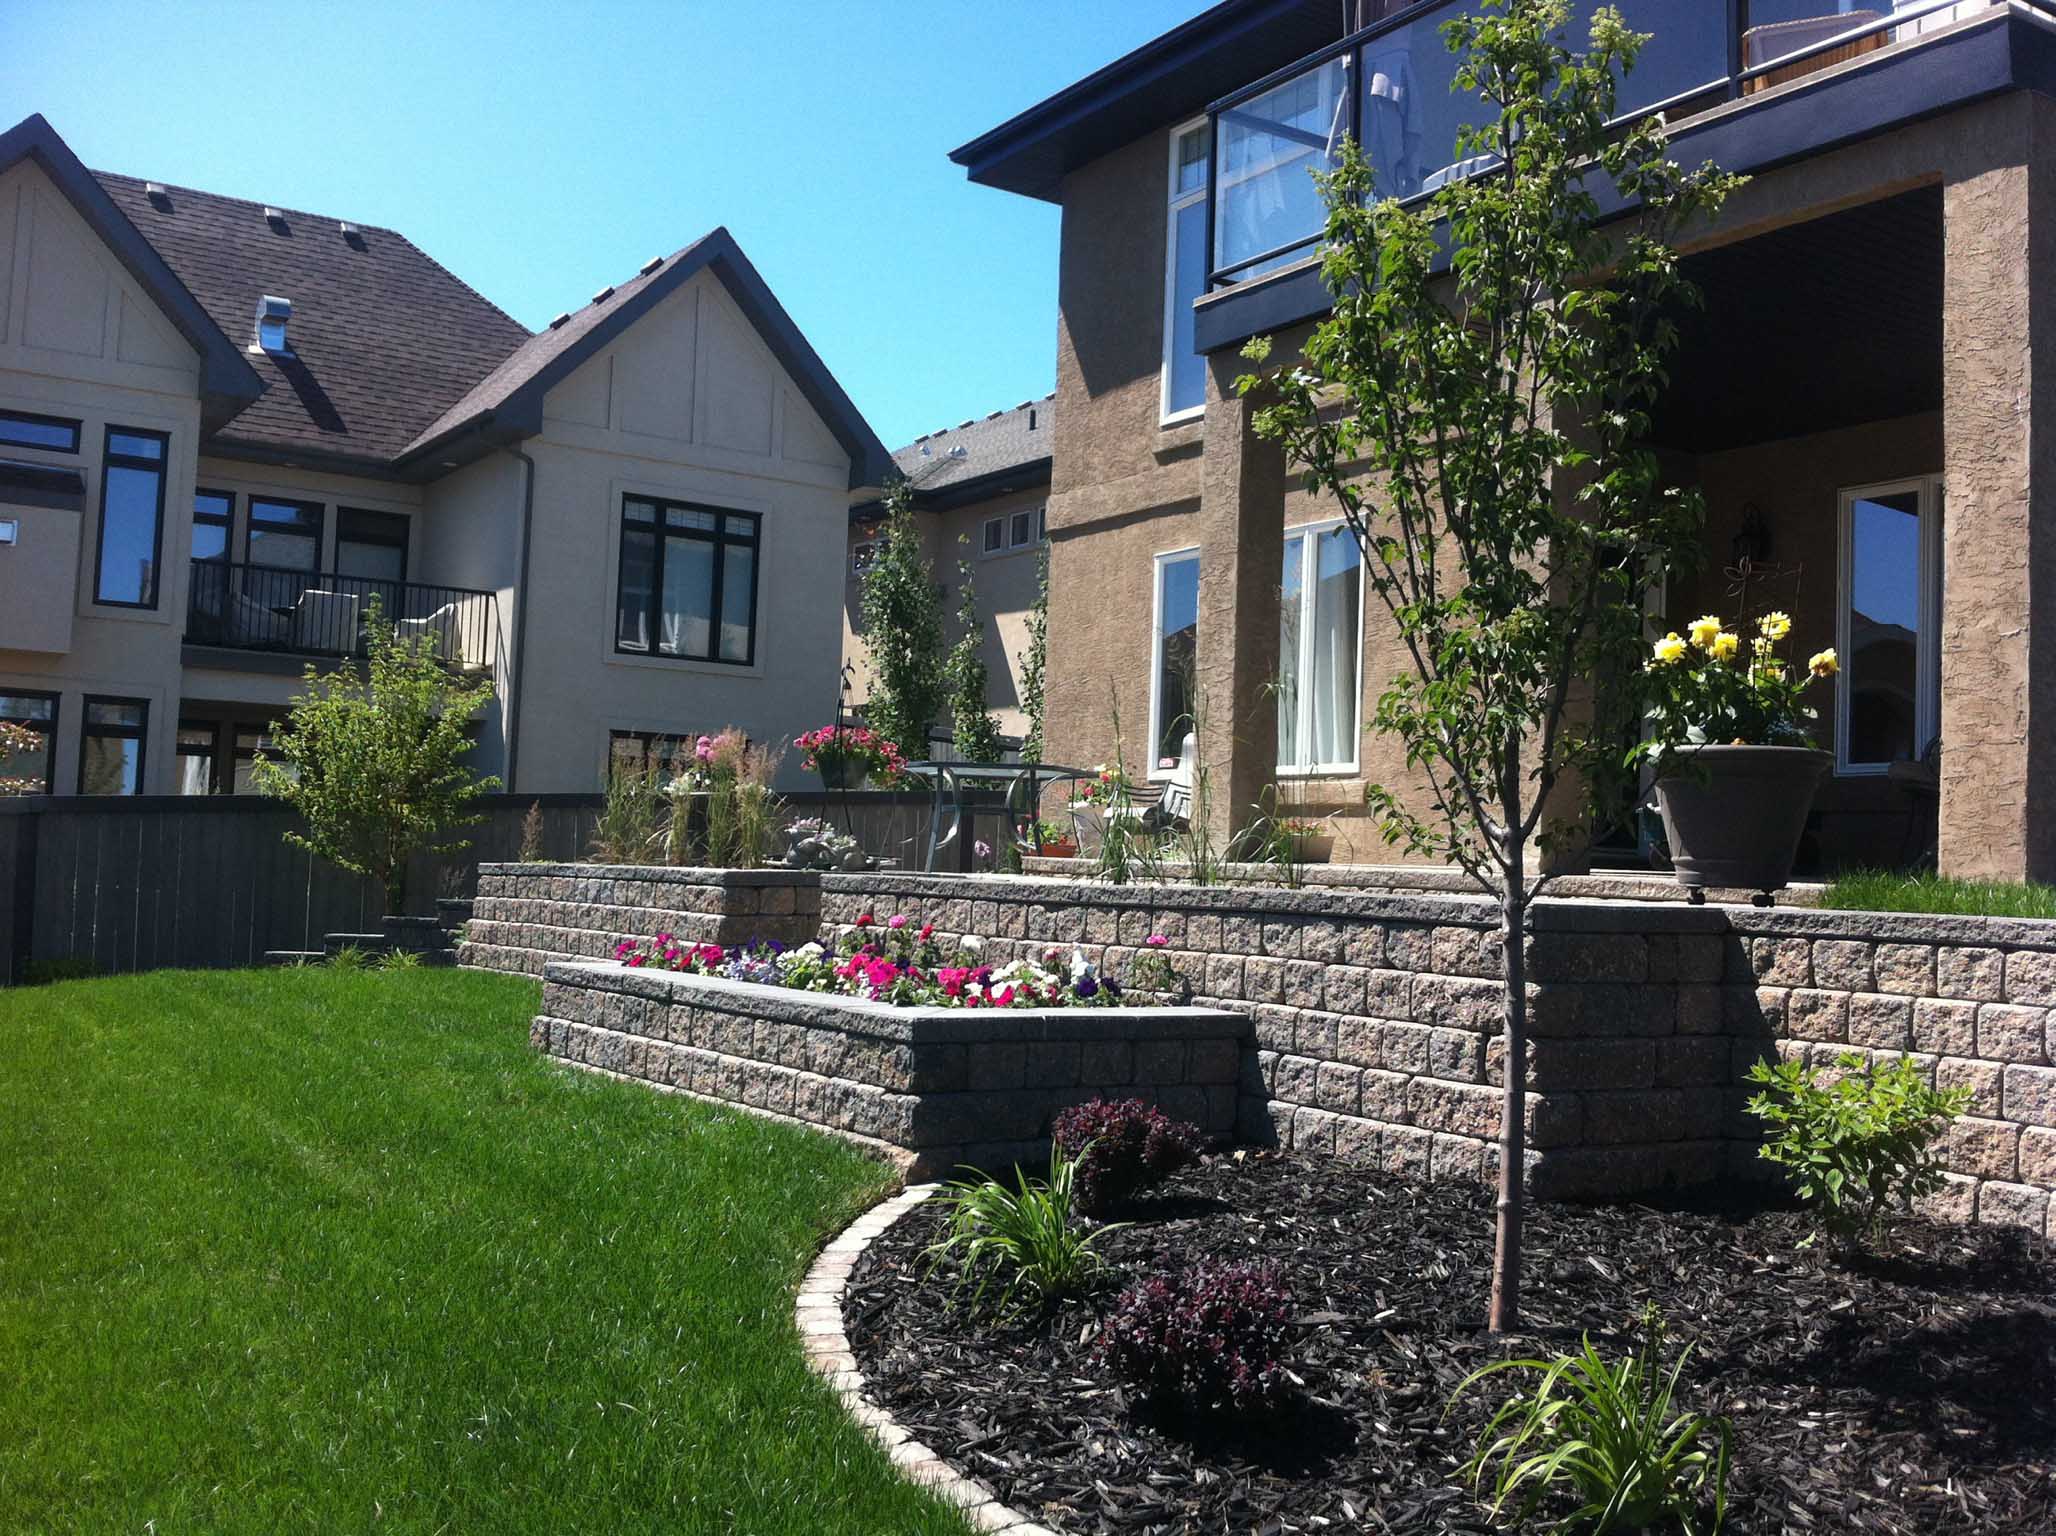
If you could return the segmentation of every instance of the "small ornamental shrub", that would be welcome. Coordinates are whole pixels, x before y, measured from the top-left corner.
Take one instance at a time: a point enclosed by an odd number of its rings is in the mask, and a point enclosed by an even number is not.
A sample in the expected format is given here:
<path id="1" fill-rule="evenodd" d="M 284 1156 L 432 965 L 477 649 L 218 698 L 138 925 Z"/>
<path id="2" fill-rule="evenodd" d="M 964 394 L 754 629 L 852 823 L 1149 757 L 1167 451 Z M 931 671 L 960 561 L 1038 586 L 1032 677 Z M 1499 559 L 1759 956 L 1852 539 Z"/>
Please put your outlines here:
<path id="1" fill-rule="evenodd" d="M 1969 1103 L 1970 1088 L 1935 1089 L 1911 1057 L 1882 1068 L 1851 1052 L 1838 1058 L 1832 1079 L 1797 1061 L 1755 1063 L 1748 1078 L 1766 1089 L 1750 1099 L 1746 1108 L 1769 1127 L 1759 1155 L 1785 1169 L 1799 1195 L 1816 1210 L 1824 1227 L 1839 1242 L 1875 1234 L 1889 1207 L 1907 1208 L 1913 1199 L 1937 1192 L 1945 1182 L 1935 1146 Z"/>
<path id="2" fill-rule="evenodd" d="M 1476 1488 L 1492 1473 L 1494 1516 L 1512 1509 L 1516 1520 L 1525 1519 L 1548 1494 L 1562 1488 L 1581 1501 L 1557 1529 L 1601 1536 L 1657 1529 L 1712 1536 L 1723 1524 L 1732 1428 L 1724 1418 L 1672 1409 L 1689 1347 L 1666 1365 L 1667 1330 L 1653 1307 L 1645 1312 L 1643 1345 L 1618 1363 L 1608 1362 L 1585 1338 L 1577 1351 L 1552 1358 L 1503 1360 L 1472 1373 L 1457 1388 L 1458 1399 L 1485 1379 L 1509 1372 L 1540 1373 L 1532 1387 L 1508 1398 L 1488 1421 L 1467 1470 Z M 1710 1499 L 1711 1521 L 1702 1518 Z"/>
<path id="3" fill-rule="evenodd" d="M 1197 1126 L 1173 1119 L 1140 1099 L 1108 1101 L 1097 1098 L 1061 1111 L 1052 1127 L 1056 1146 L 1078 1162 L 1078 1205 L 1087 1216 L 1102 1216 L 1198 1160 L 1204 1146 L 1204 1135 Z"/>
<path id="4" fill-rule="evenodd" d="M 1045 1183 L 1017 1170 L 1015 1189 L 988 1178 L 951 1183 L 940 1196 L 949 1217 L 945 1234 L 925 1251 L 931 1265 L 953 1261 L 958 1267 L 958 1289 L 969 1288 L 976 1306 L 998 1285 L 997 1304 L 1003 1312 L 1028 1301 L 1040 1305 L 1082 1291 L 1105 1265 L 1094 1244 L 1116 1226 L 1087 1230 L 1075 1222 L 1076 1164 L 1053 1149 L 1049 1181 Z"/>
<path id="5" fill-rule="evenodd" d="M 1154 1274 L 1123 1291 L 1100 1333 L 1097 1349 L 1099 1362 L 1158 1406 L 1192 1411 L 1251 1410 L 1269 1405 L 1280 1391 L 1291 1328 L 1289 1295 L 1270 1269 L 1252 1263 L 1202 1261 L 1177 1272 Z"/>

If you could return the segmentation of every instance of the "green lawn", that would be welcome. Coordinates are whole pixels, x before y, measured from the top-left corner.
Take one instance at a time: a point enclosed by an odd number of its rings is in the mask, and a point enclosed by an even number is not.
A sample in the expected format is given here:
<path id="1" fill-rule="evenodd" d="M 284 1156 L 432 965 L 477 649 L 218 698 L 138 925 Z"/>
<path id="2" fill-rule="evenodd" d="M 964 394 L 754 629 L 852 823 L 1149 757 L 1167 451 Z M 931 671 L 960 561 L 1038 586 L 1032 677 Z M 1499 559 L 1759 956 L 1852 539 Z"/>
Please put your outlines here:
<path id="1" fill-rule="evenodd" d="M 536 988 L 517 978 L 453 972 L 304 971 L 155 974 L 0 991 L 0 1532 L 16 1533 L 667 1532 L 965 1532 L 957 1515 L 905 1485 L 805 1368 L 791 1321 L 791 1291 L 820 1238 L 882 1194 L 888 1176 L 849 1148 L 805 1132 L 546 1065 L 525 1043 Z"/>
<path id="2" fill-rule="evenodd" d="M 1823 907 L 1838 909 L 2039 918 L 2056 918 L 2056 887 L 2043 884 L 1950 879 L 1932 875 L 1906 875 L 1877 871 L 1856 871 L 1840 875 L 1829 884 L 1820 900 Z"/>

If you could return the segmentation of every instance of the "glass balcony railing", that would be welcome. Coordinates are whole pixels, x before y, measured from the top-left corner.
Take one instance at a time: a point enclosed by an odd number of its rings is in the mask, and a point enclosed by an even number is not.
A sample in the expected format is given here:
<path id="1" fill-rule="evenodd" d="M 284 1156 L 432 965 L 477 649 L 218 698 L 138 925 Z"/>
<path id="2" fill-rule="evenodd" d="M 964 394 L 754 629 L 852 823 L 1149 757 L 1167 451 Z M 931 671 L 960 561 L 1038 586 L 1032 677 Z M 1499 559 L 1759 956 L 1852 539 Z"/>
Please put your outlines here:
<path id="1" fill-rule="evenodd" d="M 1480 115 L 1476 99 L 1451 90 L 1456 65 L 1439 28 L 1466 9 L 1464 0 L 1406 4 L 1387 0 L 1382 18 L 1325 50 L 1218 102 L 1211 108 L 1213 157 L 1210 191 L 1210 287 L 1241 282 L 1301 259 L 1317 246 L 1325 215 L 1311 172 L 1333 169 L 1346 136 L 1363 145 L 1382 195 L 1415 198 L 1489 166 L 1490 160 L 1458 161 L 1454 151 L 1459 129 Z M 1567 38 L 1574 49 L 1588 36 L 1590 15 L 1601 3 L 1617 4 L 1629 26 L 1654 38 L 1620 88 L 1617 111 L 1624 119 L 1662 110 L 1674 117 L 1751 93 L 1964 19 L 2002 0 L 1577 0 Z M 2032 0 L 2036 7 L 2056 13 L 2053 0 Z"/>

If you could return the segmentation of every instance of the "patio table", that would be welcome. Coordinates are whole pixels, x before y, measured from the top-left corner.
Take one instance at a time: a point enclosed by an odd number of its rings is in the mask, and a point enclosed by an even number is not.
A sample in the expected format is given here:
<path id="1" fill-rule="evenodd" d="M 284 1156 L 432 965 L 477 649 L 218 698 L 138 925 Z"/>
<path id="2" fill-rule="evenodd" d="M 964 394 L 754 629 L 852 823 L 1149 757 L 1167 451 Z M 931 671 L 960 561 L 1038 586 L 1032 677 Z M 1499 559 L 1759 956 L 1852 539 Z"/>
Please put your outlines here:
<path id="1" fill-rule="evenodd" d="M 925 760 L 904 765 L 904 774 L 928 784 L 932 798 L 930 823 L 923 860 L 923 871 L 934 872 L 939 851 L 961 838 L 967 817 L 974 813 L 964 797 L 974 788 L 1004 788 L 1003 808 L 1018 842 L 1023 821 L 1031 825 L 1037 817 L 1041 792 L 1050 785 L 1092 777 L 1095 771 L 1044 763 L 982 764 Z M 1026 793 L 1017 809 L 1016 794 L 1024 789 Z M 946 813 L 950 819 L 947 833 L 943 829 Z"/>

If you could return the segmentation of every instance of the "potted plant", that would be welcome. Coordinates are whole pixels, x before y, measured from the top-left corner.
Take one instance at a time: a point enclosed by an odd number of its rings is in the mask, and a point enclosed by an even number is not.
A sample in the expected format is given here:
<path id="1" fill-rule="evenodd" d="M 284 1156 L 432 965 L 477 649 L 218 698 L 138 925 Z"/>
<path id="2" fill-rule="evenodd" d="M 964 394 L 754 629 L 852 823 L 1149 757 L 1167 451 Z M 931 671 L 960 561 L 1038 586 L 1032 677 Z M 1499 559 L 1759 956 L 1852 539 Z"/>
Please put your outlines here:
<path id="1" fill-rule="evenodd" d="M 1132 791 L 1126 776 L 1118 767 L 1102 763 L 1093 772 L 1093 776 L 1075 781 L 1068 804 L 1079 849 L 1086 854 L 1095 854 L 1101 846 L 1106 822 L 1115 816 L 1132 815 Z"/>
<path id="2" fill-rule="evenodd" d="M 1054 822 L 1038 820 L 1032 824 L 1031 837 L 1034 853 L 1041 857 L 1075 858 L 1080 850 L 1076 836 Z"/>
<path id="3" fill-rule="evenodd" d="M 1331 861 L 1335 840 L 1332 831 L 1320 822 L 1288 818 L 1278 823 L 1278 833 L 1290 841 L 1290 855 L 1293 862 L 1304 864 L 1325 864 Z"/>
<path id="4" fill-rule="evenodd" d="M 873 776 L 889 781 L 897 778 L 905 762 L 896 744 L 865 727 L 835 726 L 818 727 L 795 738 L 795 745 L 803 754 L 804 767 L 818 772 L 826 789 L 862 790 Z"/>
<path id="5" fill-rule="evenodd" d="M 1636 751 L 1654 764 L 1655 793 L 1678 881 L 1698 903 L 1709 886 L 1757 891 L 1757 905 L 1769 905 L 1772 892 L 1787 884 L 1813 798 L 1832 758 L 1813 742 L 1809 726 L 1817 713 L 1803 701 L 1813 682 L 1835 676 L 1839 662 L 1832 648 L 1815 654 L 1801 671 L 1779 653 L 1792 628 L 1788 614 L 1770 611 L 1760 618 L 1750 641 L 1710 614 L 1693 622 L 1684 638 L 1673 632 L 1656 642 L 1646 668 L 1650 689 L 1649 738 Z"/>

